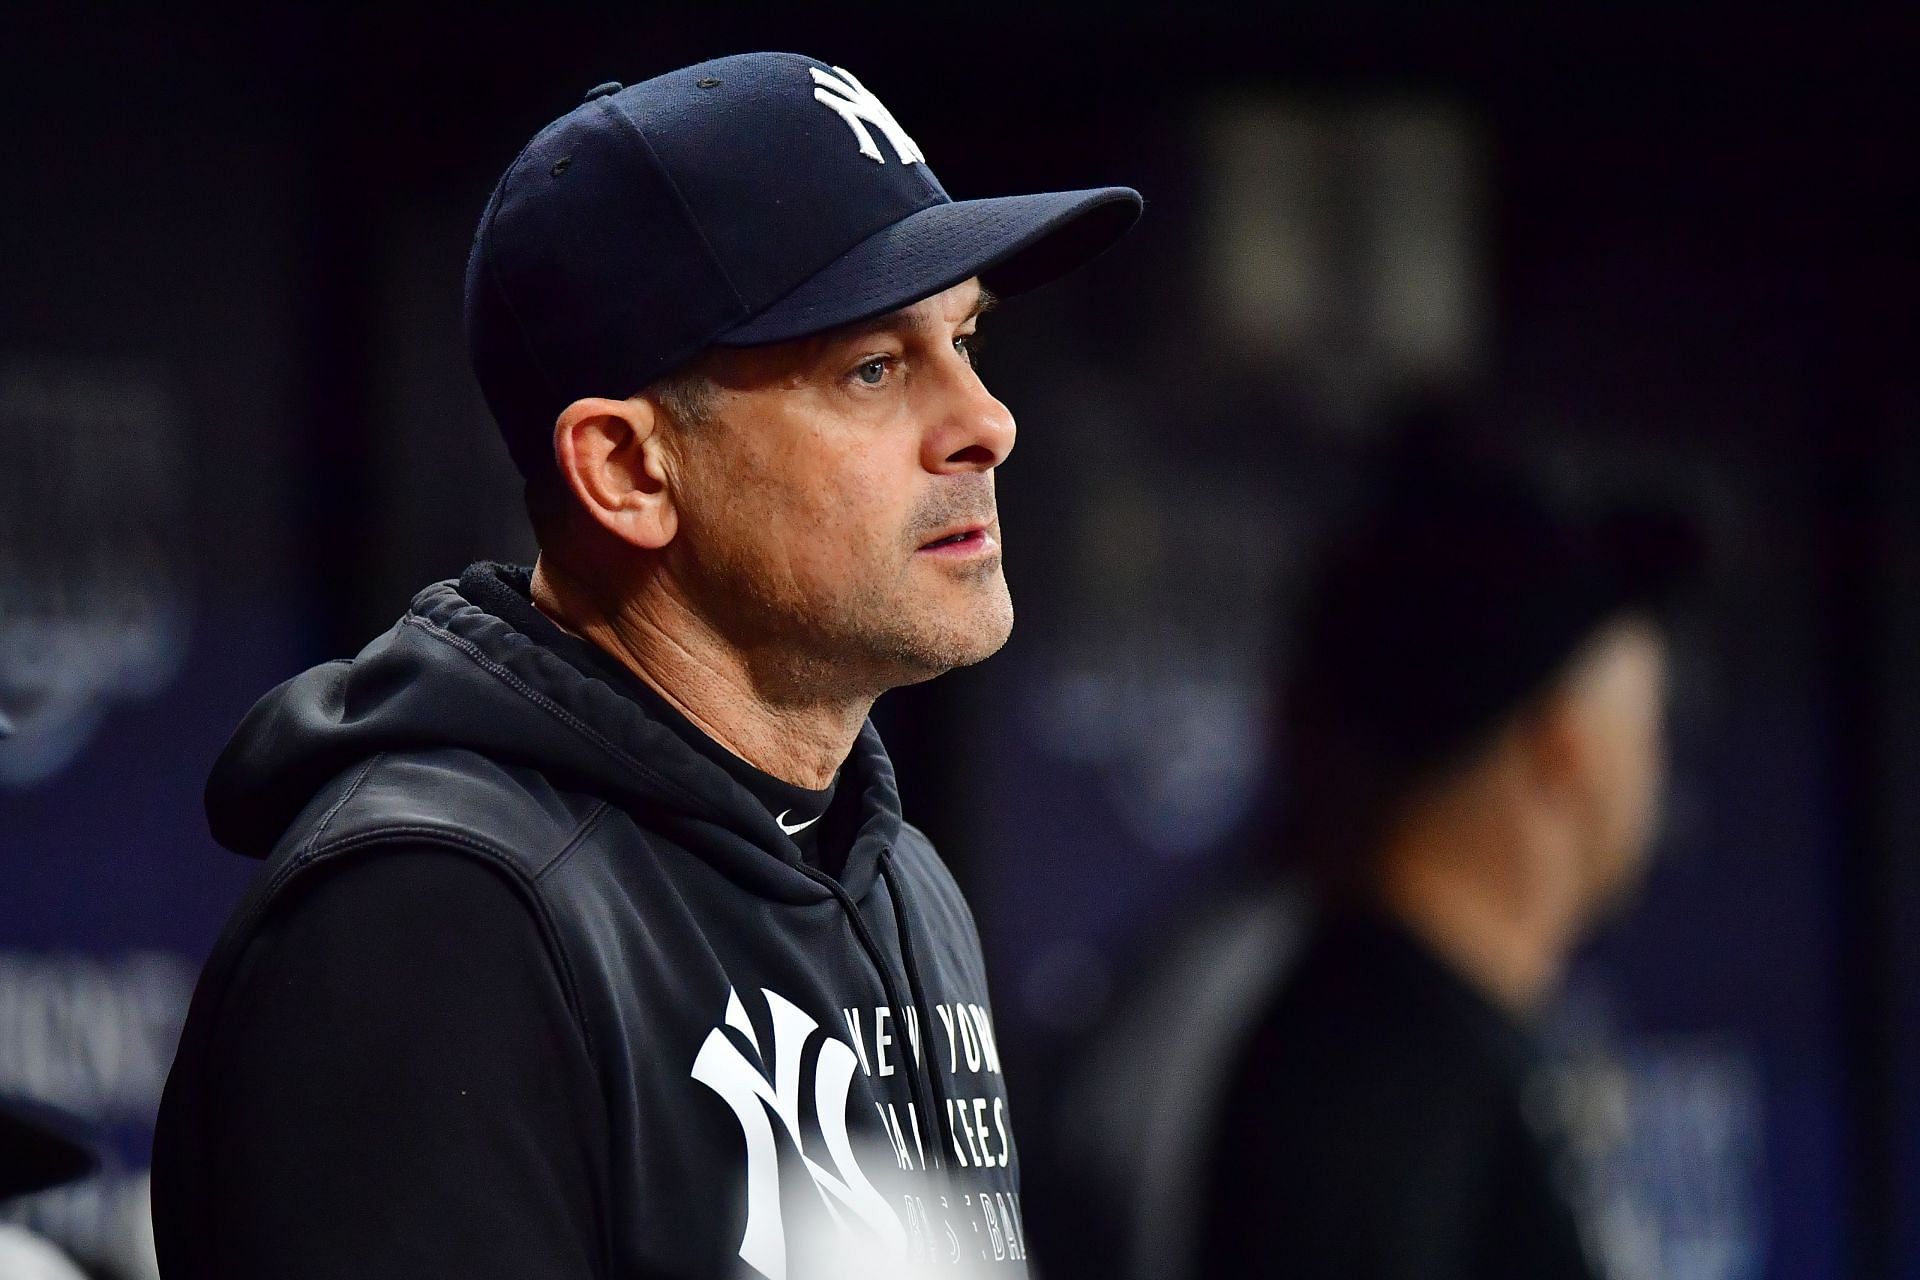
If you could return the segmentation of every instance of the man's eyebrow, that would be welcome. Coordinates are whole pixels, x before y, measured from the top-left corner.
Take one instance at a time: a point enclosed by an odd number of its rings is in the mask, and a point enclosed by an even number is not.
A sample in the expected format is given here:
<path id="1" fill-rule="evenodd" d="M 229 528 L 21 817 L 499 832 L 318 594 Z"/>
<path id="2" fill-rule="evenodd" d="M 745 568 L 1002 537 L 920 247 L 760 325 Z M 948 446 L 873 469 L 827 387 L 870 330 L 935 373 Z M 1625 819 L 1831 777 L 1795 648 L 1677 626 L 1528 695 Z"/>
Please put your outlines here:
<path id="1" fill-rule="evenodd" d="M 856 341 L 862 336 L 893 329 L 903 329 L 931 331 L 933 324 L 925 317 L 904 308 L 899 311 L 883 314 L 866 321 L 856 322 L 819 336 L 826 341 Z M 962 323 L 970 322 L 996 308 L 1000 301 L 999 297 L 982 284 L 972 307 Z"/>
<path id="2" fill-rule="evenodd" d="M 962 323 L 973 321 L 998 306 L 1000 298 L 982 284 L 973 305 Z M 885 318 L 915 329 L 931 329 L 932 323 L 925 317 L 904 310 Z"/>

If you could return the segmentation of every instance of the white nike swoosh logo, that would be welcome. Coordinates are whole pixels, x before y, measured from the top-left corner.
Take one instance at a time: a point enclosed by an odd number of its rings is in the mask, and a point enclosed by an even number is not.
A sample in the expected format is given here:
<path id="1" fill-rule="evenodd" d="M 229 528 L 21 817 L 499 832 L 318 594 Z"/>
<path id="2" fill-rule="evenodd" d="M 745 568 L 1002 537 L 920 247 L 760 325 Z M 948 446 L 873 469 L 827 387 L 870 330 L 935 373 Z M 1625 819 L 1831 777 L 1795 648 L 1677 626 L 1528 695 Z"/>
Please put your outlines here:
<path id="1" fill-rule="evenodd" d="M 776 817 L 776 823 L 784 832 L 790 836 L 797 834 L 817 822 L 822 815 L 818 815 L 814 818 L 789 826 L 785 820 L 791 811 L 790 809 L 783 812 Z"/>

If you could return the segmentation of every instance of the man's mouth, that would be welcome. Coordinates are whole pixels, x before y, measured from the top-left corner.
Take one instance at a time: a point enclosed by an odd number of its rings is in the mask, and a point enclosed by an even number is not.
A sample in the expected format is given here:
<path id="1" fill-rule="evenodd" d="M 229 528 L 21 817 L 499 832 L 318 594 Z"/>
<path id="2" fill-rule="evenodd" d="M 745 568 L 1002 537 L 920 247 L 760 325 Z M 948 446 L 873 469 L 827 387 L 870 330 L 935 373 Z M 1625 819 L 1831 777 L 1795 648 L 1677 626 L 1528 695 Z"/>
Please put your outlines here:
<path id="1" fill-rule="evenodd" d="M 972 552 L 983 549 L 992 543 L 986 526 L 973 526 L 937 538 L 922 545 L 919 550 L 923 552 L 941 552 L 949 554 Z"/>

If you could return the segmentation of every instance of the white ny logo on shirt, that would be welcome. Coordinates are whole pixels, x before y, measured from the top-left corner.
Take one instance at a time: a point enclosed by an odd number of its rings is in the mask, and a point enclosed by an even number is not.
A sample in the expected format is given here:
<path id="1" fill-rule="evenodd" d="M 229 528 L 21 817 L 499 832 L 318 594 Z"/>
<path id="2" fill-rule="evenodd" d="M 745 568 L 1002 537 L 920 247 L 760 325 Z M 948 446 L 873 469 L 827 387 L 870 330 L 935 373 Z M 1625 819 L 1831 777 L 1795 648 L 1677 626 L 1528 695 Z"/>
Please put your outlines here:
<path id="1" fill-rule="evenodd" d="M 820 1028 L 815 1019 L 771 989 L 762 988 L 773 1030 L 772 1042 L 762 1047 L 735 989 L 729 989 L 723 1025 L 737 1031 L 759 1060 L 751 1060 L 719 1026 L 710 1032 L 695 1059 L 690 1075 L 725 1100 L 742 1128 L 746 1154 L 746 1216 L 738 1257 L 769 1280 L 788 1280 L 788 1240 L 783 1215 L 779 1158 L 772 1120 L 778 1120 L 822 1200 L 826 1218 L 819 1220 L 845 1229 L 862 1223 L 890 1256 L 906 1249 L 906 1231 L 887 1200 L 860 1169 L 848 1130 L 847 1113 L 850 1085 L 857 1067 L 856 1053 L 833 1035 L 822 1035 L 810 1083 L 802 1074 L 806 1049 Z M 830 1167 L 808 1155 L 801 1122 L 809 1096 Z"/>
<path id="2" fill-rule="evenodd" d="M 854 133 L 861 154 L 882 165 L 886 162 L 866 126 L 872 124 L 884 133 L 902 164 L 908 165 L 925 160 L 924 155 L 883 104 L 850 73 L 836 66 L 831 73 L 815 67 L 809 69 L 816 86 L 813 97 L 841 117 Z"/>

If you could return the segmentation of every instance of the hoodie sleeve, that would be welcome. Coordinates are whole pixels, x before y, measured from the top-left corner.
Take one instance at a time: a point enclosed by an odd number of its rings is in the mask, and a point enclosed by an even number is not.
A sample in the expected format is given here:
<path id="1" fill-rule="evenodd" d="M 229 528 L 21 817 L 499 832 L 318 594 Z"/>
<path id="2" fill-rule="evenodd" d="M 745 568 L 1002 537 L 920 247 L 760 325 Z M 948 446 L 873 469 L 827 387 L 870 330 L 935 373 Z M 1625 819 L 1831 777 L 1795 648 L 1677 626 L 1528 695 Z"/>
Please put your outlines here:
<path id="1" fill-rule="evenodd" d="M 593 1069 L 534 919 L 512 887 L 484 864 L 453 851 L 423 845 L 382 848 L 322 874 L 275 909 L 238 963 L 206 1060 L 220 1080 L 202 1141 L 208 1160 L 206 1221 L 224 1238 L 205 1251 L 221 1261 L 219 1275 L 371 1280 L 432 1275 L 588 1280 L 605 1276 L 604 1219 L 605 1122 Z"/>

